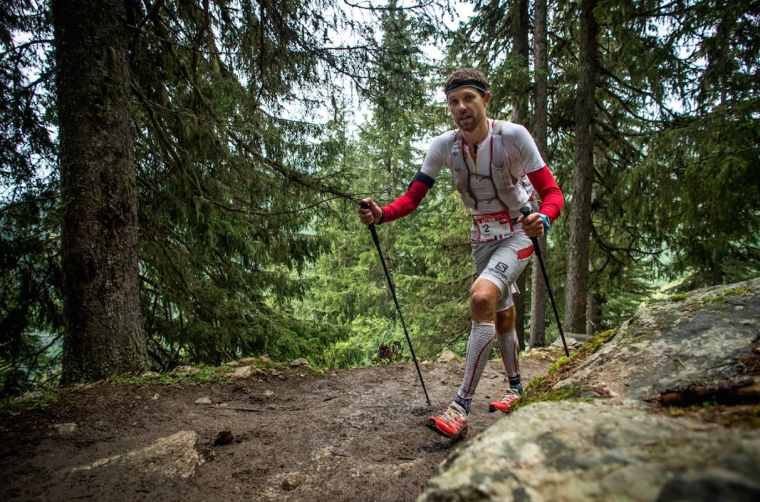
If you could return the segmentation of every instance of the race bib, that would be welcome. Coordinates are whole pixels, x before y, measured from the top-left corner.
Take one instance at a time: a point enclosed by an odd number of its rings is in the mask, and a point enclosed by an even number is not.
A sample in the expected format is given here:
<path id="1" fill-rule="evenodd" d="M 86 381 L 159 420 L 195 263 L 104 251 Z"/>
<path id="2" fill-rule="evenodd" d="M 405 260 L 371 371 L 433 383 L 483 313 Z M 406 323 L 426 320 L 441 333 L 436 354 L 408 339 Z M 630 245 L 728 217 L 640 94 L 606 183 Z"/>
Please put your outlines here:
<path id="1" fill-rule="evenodd" d="M 474 215 L 471 236 L 472 241 L 479 242 L 485 242 L 499 240 L 509 237 L 512 233 L 512 229 L 511 218 L 507 212 L 482 215 Z"/>

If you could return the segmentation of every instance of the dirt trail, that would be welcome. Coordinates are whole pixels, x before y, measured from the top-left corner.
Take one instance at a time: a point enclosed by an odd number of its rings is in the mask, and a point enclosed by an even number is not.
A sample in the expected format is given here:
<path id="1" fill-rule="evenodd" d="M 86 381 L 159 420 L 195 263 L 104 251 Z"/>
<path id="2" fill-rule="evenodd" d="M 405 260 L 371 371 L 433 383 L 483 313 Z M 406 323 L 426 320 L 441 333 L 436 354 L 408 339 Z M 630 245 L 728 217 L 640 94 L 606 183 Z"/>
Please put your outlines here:
<path id="1" fill-rule="evenodd" d="M 45 412 L 0 419 L 0 478 L 6 481 L 0 486 L 0 500 L 199 500 L 414 501 L 443 458 L 500 417 L 487 413 L 487 399 L 499 396 L 504 387 L 502 364 L 491 360 L 479 386 L 471 417 L 471 432 L 467 440 L 456 444 L 423 426 L 429 413 L 412 365 L 404 364 L 338 371 L 319 376 L 297 369 L 284 371 L 280 377 L 251 378 L 227 384 L 182 385 L 101 385 L 71 394 Z M 196 431 L 200 438 L 198 448 L 204 461 L 187 479 L 145 473 L 118 462 L 92 469 L 72 472 L 72 468 L 138 449 L 179 431 Z M 463 370 L 460 362 L 423 365 L 423 373 L 436 410 L 446 405 L 459 383 Z M 533 357 L 523 359 L 522 372 L 525 381 L 545 371 L 550 360 Z M 232 431 L 232 443 L 215 447 L 214 441 L 222 430 Z M 76 422 L 76 431 L 67 434 L 56 430 L 54 424 Z M 212 405 L 195 404 L 200 397 L 211 397 Z"/>

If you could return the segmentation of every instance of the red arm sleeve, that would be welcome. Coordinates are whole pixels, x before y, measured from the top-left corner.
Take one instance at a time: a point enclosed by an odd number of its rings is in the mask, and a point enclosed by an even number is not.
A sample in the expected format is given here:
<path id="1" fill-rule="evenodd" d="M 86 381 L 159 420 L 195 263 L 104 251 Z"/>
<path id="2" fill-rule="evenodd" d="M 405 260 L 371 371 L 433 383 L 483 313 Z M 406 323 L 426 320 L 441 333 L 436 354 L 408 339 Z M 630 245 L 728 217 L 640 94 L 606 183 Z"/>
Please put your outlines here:
<path id="1" fill-rule="evenodd" d="M 546 164 L 543 168 L 528 174 L 529 179 L 541 198 L 541 204 L 538 212 L 546 215 L 553 221 L 557 219 L 564 204 L 564 197 L 562 192 L 558 186 L 554 177 Z"/>
<path id="2" fill-rule="evenodd" d="M 434 183 L 434 179 L 420 172 L 416 176 L 405 193 L 393 201 L 382 208 L 383 215 L 380 223 L 386 223 L 405 216 L 411 213 L 418 207 L 420 203 Z"/>

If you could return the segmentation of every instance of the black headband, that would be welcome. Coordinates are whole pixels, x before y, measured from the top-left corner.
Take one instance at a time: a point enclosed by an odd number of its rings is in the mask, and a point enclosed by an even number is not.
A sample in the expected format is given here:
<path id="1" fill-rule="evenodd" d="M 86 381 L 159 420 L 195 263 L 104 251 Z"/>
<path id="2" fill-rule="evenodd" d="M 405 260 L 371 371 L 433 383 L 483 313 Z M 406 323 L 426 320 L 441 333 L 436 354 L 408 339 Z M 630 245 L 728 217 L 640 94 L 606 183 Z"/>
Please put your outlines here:
<path id="1" fill-rule="evenodd" d="M 475 88 L 481 95 L 485 94 L 488 90 L 488 85 L 478 80 L 472 79 L 466 79 L 462 80 L 456 80 L 447 85 L 444 92 L 448 95 L 451 92 L 460 87 L 469 86 Z"/>

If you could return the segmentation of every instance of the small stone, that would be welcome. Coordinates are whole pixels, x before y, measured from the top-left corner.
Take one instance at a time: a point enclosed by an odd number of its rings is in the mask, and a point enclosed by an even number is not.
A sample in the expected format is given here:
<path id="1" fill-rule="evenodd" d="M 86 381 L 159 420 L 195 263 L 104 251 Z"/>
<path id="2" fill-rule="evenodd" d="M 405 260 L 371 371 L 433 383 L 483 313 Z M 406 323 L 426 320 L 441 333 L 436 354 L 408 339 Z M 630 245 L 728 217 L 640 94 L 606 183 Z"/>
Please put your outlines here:
<path id="1" fill-rule="evenodd" d="M 249 378 L 252 374 L 252 368 L 249 366 L 244 366 L 236 369 L 232 372 L 231 377 L 236 379 L 240 379 Z"/>
<path id="2" fill-rule="evenodd" d="M 263 364 L 271 364 L 272 362 L 272 360 L 266 355 L 263 355 L 259 356 L 259 361 Z"/>
<path id="3" fill-rule="evenodd" d="M 158 393 L 154 393 L 154 395 L 152 397 L 153 400 L 158 400 L 160 396 L 159 395 Z"/>
<path id="4" fill-rule="evenodd" d="M 152 371 L 147 371 L 142 374 L 142 377 L 148 379 L 159 378 L 160 376 L 160 374 L 156 372 Z"/>
<path id="5" fill-rule="evenodd" d="M 302 475 L 297 472 L 291 472 L 286 475 L 281 484 L 282 489 L 286 491 L 291 491 L 295 489 L 302 484 L 304 480 Z"/>
<path id="6" fill-rule="evenodd" d="M 307 359 L 303 358 L 297 358 L 289 363 L 290 368 L 305 367 L 309 367 L 310 365 Z"/>
<path id="7" fill-rule="evenodd" d="M 259 358 L 255 357 L 247 357 L 239 360 L 238 361 L 238 365 L 242 366 L 243 365 L 255 365 L 259 362 Z"/>
<path id="8" fill-rule="evenodd" d="M 192 375 L 198 373 L 200 370 L 197 368 L 190 366 L 179 366 L 173 370 L 173 373 L 180 375 Z"/>
<path id="9" fill-rule="evenodd" d="M 450 350 L 445 348 L 438 357 L 437 360 L 440 363 L 444 363 L 457 362 L 461 360 L 461 358 Z"/>
<path id="10" fill-rule="evenodd" d="M 267 390 L 264 392 L 264 396 L 267 398 L 272 398 L 276 395 L 275 394 L 272 390 Z"/>
<path id="11" fill-rule="evenodd" d="M 202 405 L 211 405 L 212 401 L 210 397 L 206 396 L 196 399 L 195 404 Z"/>
<path id="12" fill-rule="evenodd" d="M 304 373 L 300 373 L 297 375 L 301 378 L 307 377 L 306 376 L 306 374 Z"/>
<path id="13" fill-rule="evenodd" d="M 58 433 L 62 435 L 67 435 L 72 434 L 76 432 L 78 427 L 76 423 L 70 422 L 72 423 L 68 423 L 54 424 L 53 426 Z"/>

